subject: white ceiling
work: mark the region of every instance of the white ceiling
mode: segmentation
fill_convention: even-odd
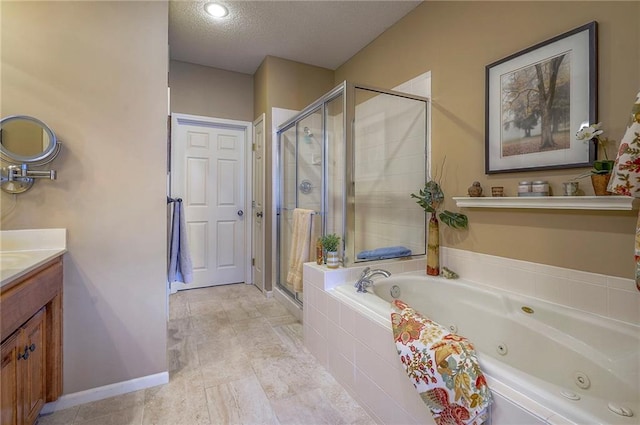
[[[229,17],[218,19],[212,18],[204,12],[205,1],[179,1],[171,0],[169,6],[169,39],[171,59],[249,74],[253,74],[266,55],[270,55],[334,70],[422,2],[420,1],[397,0],[377,1],[352,0],[346,1],[327,1],[305,0],[283,1],[264,0],[258,1],[220,0],[230,11]]]

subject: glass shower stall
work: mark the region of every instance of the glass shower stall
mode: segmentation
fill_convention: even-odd
[[[335,233],[341,237],[340,252],[344,266],[375,259],[362,254],[376,249],[405,248],[402,256],[426,254],[425,213],[410,197],[410,192],[416,192],[424,186],[427,167],[427,99],[418,96],[344,82],[277,128],[276,177],[276,252],[274,265],[276,286],[295,301],[302,304],[302,291],[296,291],[291,283],[287,282],[293,229],[293,211],[297,208],[313,210],[320,234]]]

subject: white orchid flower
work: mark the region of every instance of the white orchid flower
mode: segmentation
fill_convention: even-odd
[[[587,141],[597,137],[602,134],[603,134],[603,130],[601,130],[601,123],[593,124],[583,127],[578,130],[575,137],[579,140],[583,140]]]

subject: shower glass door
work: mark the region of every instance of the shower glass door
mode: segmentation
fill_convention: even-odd
[[[278,222],[278,258],[277,285],[298,302],[302,304],[302,292],[295,291],[292,283],[288,281],[287,276],[290,265],[290,253],[293,229],[293,212],[295,208],[300,208],[312,210],[320,216],[315,218],[318,223],[322,223],[323,200],[324,150],[322,125],[323,121],[322,107],[318,107],[281,133],[279,138],[280,204]],[[311,245],[315,247],[315,241],[311,241]]]

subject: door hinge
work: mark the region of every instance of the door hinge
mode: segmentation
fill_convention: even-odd
[[[252,151],[255,151],[256,149],[256,144],[254,143],[252,143]]]
[[[252,258],[251,263],[252,266],[255,266],[255,258]]]

